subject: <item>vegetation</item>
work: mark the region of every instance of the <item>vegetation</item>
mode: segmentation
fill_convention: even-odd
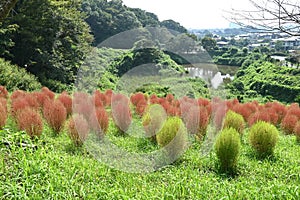
[[[253,125],[249,131],[249,139],[250,143],[255,150],[258,154],[258,155],[262,157],[271,156],[273,155],[275,146],[278,141],[279,133],[275,126],[266,122],[260,121]]]
[[[226,114],[224,121],[224,128],[233,128],[241,135],[242,135],[245,128],[245,124],[243,116],[232,111],[228,111]]]
[[[216,154],[220,162],[220,167],[222,171],[229,172],[233,172],[236,168],[241,146],[241,144],[239,134],[234,128],[224,128],[216,140],[215,146]]]
[[[280,139],[273,153],[274,157],[265,159],[259,162],[255,158],[250,146],[246,140],[241,144],[238,132],[232,128],[223,129],[215,144],[216,151],[209,151],[206,146],[206,138],[202,143],[192,135],[187,137],[187,117],[192,105],[199,105],[201,109],[198,114],[202,122],[207,122],[213,111],[211,107],[213,103],[206,99],[194,99],[185,97],[178,100],[171,93],[162,98],[153,95],[149,96],[139,93],[133,94],[128,102],[123,95],[113,94],[110,89],[105,92],[95,91],[92,96],[79,91],[69,96],[74,104],[72,112],[59,135],[53,135],[53,131],[49,124],[44,120],[46,116],[39,115],[43,121],[42,128],[34,129],[40,125],[39,120],[27,120],[32,110],[36,117],[39,112],[43,113],[45,103],[54,104],[46,109],[55,109],[56,101],[65,101],[54,99],[68,94],[64,93],[57,95],[44,87],[41,91],[27,92],[18,90],[9,95],[3,95],[1,102],[2,108],[11,107],[6,123],[0,133],[0,157],[1,161],[0,192],[4,198],[36,198],[40,197],[67,198],[142,198],[204,198],[208,195],[218,198],[224,197],[249,198],[257,195],[256,191],[259,187],[261,191],[258,197],[271,197],[275,194],[281,198],[291,198],[298,197],[297,189],[299,178],[298,173],[299,169],[298,160],[300,150],[294,135],[279,134]],[[155,172],[135,175],[115,170],[104,164],[95,160],[87,150],[85,144],[93,136],[91,120],[84,120],[89,116],[91,105],[106,111],[114,110],[114,104],[129,103],[129,108],[136,111],[131,116],[135,123],[142,121],[139,108],[146,117],[151,108],[158,107],[161,113],[166,113],[166,121],[160,130],[160,125],[155,121],[149,121],[156,124],[158,132],[156,136],[158,144],[151,142],[148,137],[131,137],[131,135],[120,135],[120,125],[112,120],[113,116],[109,116],[109,124],[105,133],[100,135],[99,139],[109,139],[116,145],[129,151],[144,154],[160,149],[159,144],[165,148],[167,155],[172,162],[181,153],[179,160]],[[278,114],[283,113],[281,118],[292,114],[300,118],[297,104],[287,106],[277,103],[268,103],[263,105],[253,102],[242,104],[235,99],[224,102],[229,109],[241,114],[246,117],[249,110],[253,113],[259,109],[271,113],[271,109],[276,109]],[[237,166],[236,154],[230,154],[224,148],[227,144],[235,151],[237,146],[240,152]],[[22,128],[15,123],[15,116],[20,116],[24,112],[28,117],[19,117],[18,122],[27,124],[30,129]],[[129,126],[130,134],[140,135],[142,129],[133,129]],[[140,188],[140,185],[147,185],[141,190],[127,191],[128,185],[132,188]],[[250,130],[246,129],[244,138],[248,138],[254,125]],[[171,184],[172,188],[165,186],[165,180]],[[201,192],[193,187],[199,184]],[[233,192],[228,195],[228,188],[232,188]],[[203,115],[203,108],[206,108],[207,115]],[[82,186],[83,179],[89,183]],[[147,116],[144,125],[149,125]],[[183,177],[187,177],[186,181],[182,184]],[[209,124],[207,130],[214,128]],[[1,91],[5,91],[5,87],[0,87]],[[104,115],[100,115],[100,119],[105,119]],[[224,155],[231,159],[224,160]],[[114,182],[109,187],[107,182]],[[141,108],[150,106],[149,110]],[[122,185],[121,189],[114,184]],[[112,186],[115,192],[110,193]],[[217,192],[211,188],[219,188]],[[40,132],[30,132],[37,129]],[[266,186],[261,188],[262,182]],[[204,150],[207,154],[201,154]],[[66,180],[69,186],[65,186]],[[100,127],[102,122],[98,121]]]

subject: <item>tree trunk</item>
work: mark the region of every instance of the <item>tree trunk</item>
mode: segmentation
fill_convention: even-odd
[[[17,1],[18,0],[1,0],[0,5],[0,21],[1,21],[7,16],[10,11],[15,5]]]

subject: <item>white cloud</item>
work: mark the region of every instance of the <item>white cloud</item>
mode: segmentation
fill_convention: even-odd
[[[233,7],[240,8],[246,7],[248,0],[208,0],[204,1],[198,0],[123,0],[124,4],[130,7],[140,8],[150,12],[154,13],[158,16],[160,20],[172,19],[179,22],[187,28],[221,28],[228,27],[229,23],[225,18],[222,18],[225,14],[224,10],[229,10]]]

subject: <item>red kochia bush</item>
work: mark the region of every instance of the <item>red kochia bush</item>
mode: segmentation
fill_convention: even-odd
[[[291,114],[287,114],[283,119],[281,123],[281,127],[282,131],[286,134],[292,134],[294,130],[296,124],[298,120],[299,120],[297,116]]]
[[[20,130],[24,130],[30,137],[39,136],[42,134],[43,128],[43,124],[42,119],[39,113],[35,110],[29,107],[27,107],[23,109],[17,114],[16,120],[18,127]]]
[[[98,107],[97,109],[96,107],[95,113],[93,113],[90,115],[89,122],[92,130],[96,131],[97,135],[101,137],[107,132],[109,124],[109,118],[108,114],[104,108]]]
[[[65,121],[66,121],[67,116],[67,112],[64,106],[60,101],[56,100],[49,100],[44,103],[43,111],[44,117],[50,127],[54,132],[58,134],[61,130]]]
[[[300,121],[298,121],[294,128],[294,133],[296,136],[297,141],[300,142]]]
[[[192,106],[185,118],[184,120],[187,129],[190,134],[194,134],[198,136],[201,140],[206,134],[206,132],[209,122],[209,116],[207,111],[205,107],[201,106]]]
[[[0,96],[0,105],[2,105],[5,109],[6,113],[8,111],[7,108],[7,100],[5,98],[1,98]]]
[[[73,98],[73,113],[77,114],[81,114],[82,115],[87,119],[89,118],[92,112],[94,112],[94,108],[95,108],[93,101],[93,97],[91,97],[87,94],[82,92],[76,92],[78,93],[74,93]]]
[[[105,107],[109,105],[109,101],[107,96],[99,91],[100,90],[96,90],[94,93],[93,97],[94,103],[95,106],[98,107]]]
[[[50,90],[46,87],[44,87],[41,89],[42,93],[43,93],[49,97],[49,99],[53,100],[55,97],[55,93]]]
[[[0,130],[5,126],[6,122],[8,115],[7,117],[7,112],[6,105],[4,105],[4,104],[0,102]],[[0,99],[2,99],[1,97]]]
[[[120,94],[116,94],[112,96],[112,100],[111,104],[112,108],[112,116],[115,123],[121,131],[121,132],[125,132],[127,131],[132,120],[132,117],[129,105],[129,98],[124,95]]]
[[[257,111],[248,118],[248,125],[251,126],[255,124],[256,122],[260,121],[269,122],[270,124],[271,120],[269,113],[268,113],[265,111]]]
[[[74,143],[75,145],[80,146],[81,146],[86,139],[87,139],[89,131],[89,126],[87,121],[84,117],[83,115],[77,115],[77,114],[72,116],[68,124],[68,134],[71,139]]]
[[[10,98],[12,102],[18,98],[20,97],[24,97],[26,94],[26,92],[22,90],[16,90],[11,94]]]
[[[0,98],[8,98],[8,90],[7,92],[6,87],[2,86],[0,86]]]
[[[21,110],[25,109],[26,107],[30,107],[29,106],[28,102],[23,98],[25,97],[22,97],[18,98],[12,101],[11,106],[11,111],[10,109],[11,115],[14,119],[16,117],[18,112]]]
[[[42,108],[45,101],[48,100],[49,100],[49,98],[45,93],[41,92],[33,92],[32,94],[35,98],[37,101],[39,105],[39,107],[40,107]]]
[[[132,94],[130,98],[131,103],[135,106],[137,106],[137,105],[140,101],[144,101],[145,103],[146,99],[143,93],[139,92],[138,93]]]
[[[72,99],[70,95],[68,95],[68,93],[64,91],[65,92],[63,92],[59,95],[58,100],[63,104],[66,109],[67,113],[67,115],[71,115],[72,111]]]

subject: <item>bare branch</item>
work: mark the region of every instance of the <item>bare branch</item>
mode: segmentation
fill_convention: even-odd
[[[273,32],[283,32],[288,34],[292,36],[300,36],[300,5],[292,0],[249,0],[249,1],[253,7],[251,10],[243,10],[233,9],[227,12],[229,15],[229,19],[226,17],[228,20],[233,22],[243,27],[252,28],[260,31]]]

